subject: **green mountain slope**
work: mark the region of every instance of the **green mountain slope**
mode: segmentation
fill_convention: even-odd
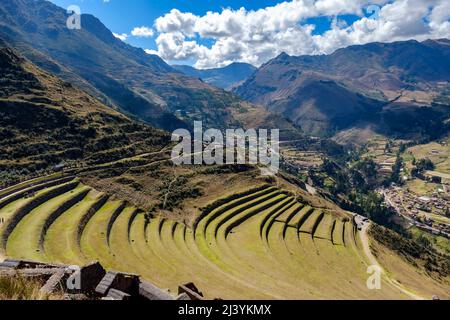
[[[213,87],[197,79],[188,77],[176,71],[157,56],[146,54],[143,50],[132,47],[115,38],[111,32],[93,15],[81,15],[81,30],[69,30],[66,26],[67,14],[64,10],[47,1],[39,0],[5,0],[0,3],[0,36],[38,66],[72,83],[100,99],[108,105],[117,107],[154,125],[169,130],[192,125],[192,120],[202,120],[211,127],[241,126],[245,117],[241,117],[249,106],[234,95]]]
[[[133,120],[106,106],[91,96],[48,73],[43,71],[0,42],[0,151],[0,171],[2,183],[7,184],[10,179],[15,180],[20,176],[54,167],[62,162],[67,162],[79,165],[83,163],[92,164],[107,162],[145,152],[159,150],[170,141],[168,134]]]
[[[450,60],[450,40],[443,39],[420,42],[414,41],[398,42],[389,44],[375,43],[341,49],[330,55],[293,57],[286,54],[282,54],[264,65],[245,82],[234,91],[248,101],[265,105],[268,109],[287,116],[309,133],[323,135],[358,126],[370,125],[380,132],[393,135],[414,136],[417,131],[422,135],[440,134],[436,124],[442,124],[449,116]]]

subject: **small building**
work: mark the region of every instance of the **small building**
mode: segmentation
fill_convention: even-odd
[[[421,202],[425,203],[429,203],[431,200],[429,197],[423,196],[418,198]]]

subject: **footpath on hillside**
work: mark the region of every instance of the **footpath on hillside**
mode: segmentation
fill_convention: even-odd
[[[413,299],[418,300],[426,300],[420,296],[413,293],[405,288],[397,281],[389,277],[377,260],[373,254],[370,248],[370,241],[367,232],[370,226],[370,222],[366,222],[361,228],[360,236],[362,243],[364,252],[367,257],[370,264],[379,267],[388,282],[394,286]]]

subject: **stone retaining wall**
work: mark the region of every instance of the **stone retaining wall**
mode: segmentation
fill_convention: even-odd
[[[91,190],[87,189],[77,194],[70,199],[66,201],[51,213],[44,223],[40,236],[39,241],[39,246],[43,251],[44,240],[48,230],[53,223],[65,212],[78,203],[84,199]]]
[[[253,193],[256,193],[265,189],[269,189],[272,185],[265,185],[258,187],[239,193],[231,195],[228,197],[217,200],[214,202],[208,205],[202,212],[195,220],[193,226],[193,227],[194,232],[197,228],[199,222],[208,215],[214,210],[227,203],[237,199],[243,197],[247,196]],[[243,199],[241,204],[248,200],[247,198],[245,201]]]
[[[110,237],[111,231],[115,221],[126,207],[127,206],[126,202],[123,202],[113,213],[108,223],[106,237],[108,245],[110,244]]]
[[[250,217],[266,210],[273,206],[275,204],[272,202],[270,202],[257,209],[255,209],[241,217],[226,227],[225,232],[225,238],[226,238],[233,228],[237,227],[239,225]],[[233,216],[229,217],[230,219],[237,215],[243,212],[249,208],[245,207],[241,209],[243,210],[237,210]],[[281,198],[277,200],[276,201],[275,205],[278,204],[284,200],[285,200],[285,198]],[[218,230],[220,226],[224,223],[229,220],[228,218],[227,220],[223,220],[223,223],[219,223],[216,230]],[[257,205],[256,202],[255,205]]]
[[[13,202],[22,198],[27,194],[32,194],[43,189],[50,188],[57,185],[67,183],[75,178],[71,175],[70,177],[62,178],[55,179],[45,183],[34,185],[36,186],[30,185],[23,189],[15,190],[9,192],[2,196],[2,200],[0,202],[0,209],[4,208],[7,205]]]
[[[98,210],[106,204],[109,199],[109,195],[103,195],[100,199],[91,206],[85,215],[81,218],[80,222],[77,226],[77,245],[80,246],[81,244],[81,237],[87,224],[89,221],[95,214]]]
[[[178,293],[176,297],[168,292],[157,287],[151,283],[142,280],[139,275],[129,274],[113,271],[106,272],[102,266],[97,261],[83,267],[63,265],[56,265],[34,262],[15,260],[7,260],[0,264],[0,277],[21,277],[39,279],[43,281],[43,285],[40,291],[45,294],[64,293],[64,298],[68,300],[97,300],[101,299],[114,300],[203,300],[203,295],[193,283],[184,284],[179,286]]]
[[[128,237],[128,241],[130,241],[131,228],[133,223],[136,218],[138,214],[142,213],[143,212],[139,209],[135,209],[130,218],[128,222],[127,231]]]

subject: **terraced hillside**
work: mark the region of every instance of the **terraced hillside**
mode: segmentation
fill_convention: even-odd
[[[136,121],[108,107],[82,91],[48,73],[43,71],[9,47],[0,38],[0,150],[0,188],[21,180],[19,176],[43,175],[43,171],[52,169],[59,165],[99,164],[154,151],[158,151],[169,143],[169,134]]]
[[[195,221],[192,227],[157,216],[149,217],[137,208],[101,193],[83,184],[76,177],[50,177],[0,191],[0,217],[4,222],[0,224],[1,254],[9,257],[42,261],[81,264],[98,259],[105,267],[123,271],[137,273],[160,287],[174,291],[180,283],[192,281],[205,293],[207,298],[316,299],[409,298],[396,286],[384,278],[381,290],[368,290],[366,286],[367,259],[357,230],[350,219],[301,203],[289,193],[268,184],[219,200],[205,208]]]

